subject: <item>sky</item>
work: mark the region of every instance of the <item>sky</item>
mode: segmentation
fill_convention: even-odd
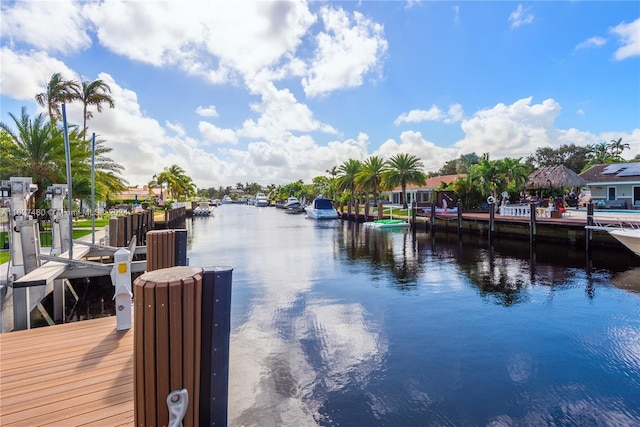
[[[14,127],[10,114],[18,117],[23,106],[33,118],[46,111],[35,103],[35,95],[44,91],[52,74],[58,72],[67,80],[101,80],[109,85],[116,108],[95,112],[87,127],[112,150],[109,157],[125,167],[122,177],[132,186],[147,184],[155,174],[174,164],[183,168],[199,189],[250,183],[284,185],[301,179],[305,183],[350,159],[364,160],[374,155],[387,159],[401,152],[420,157],[426,172],[437,171],[448,161],[469,153],[488,154],[491,159],[528,157],[541,147],[557,148],[566,144],[587,145],[621,139],[631,147],[622,154],[629,160],[640,153],[640,1],[343,1],[66,1],[1,1],[0,8],[0,121]],[[82,125],[82,105],[66,104],[67,122]]]

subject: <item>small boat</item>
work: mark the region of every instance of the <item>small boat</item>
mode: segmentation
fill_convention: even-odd
[[[222,204],[232,204],[233,202],[229,195],[226,195],[222,198],[221,203]]]
[[[209,204],[209,202],[200,202],[198,206],[194,209],[192,213],[194,217],[197,216],[212,216],[212,208]]]
[[[291,196],[286,201],[283,206],[285,209],[296,208],[300,207],[301,206],[301,202],[296,198],[297,197]]]
[[[640,226],[631,223],[623,225],[622,220],[619,225],[604,225],[597,223],[594,225],[588,225],[584,228],[599,231],[606,231],[611,236],[621,243],[635,254],[640,256]]]
[[[257,193],[256,195],[255,202],[255,206],[258,207],[264,207],[268,206],[268,200],[265,194],[263,193]]]
[[[307,217],[315,219],[336,219],[340,216],[337,211],[333,206],[331,200],[325,198],[320,196],[315,198],[310,205],[305,207],[305,210],[307,214]]]
[[[407,221],[399,219],[382,219],[363,223],[365,226],[377,228],[395,228],[408,227],[411,225]]]

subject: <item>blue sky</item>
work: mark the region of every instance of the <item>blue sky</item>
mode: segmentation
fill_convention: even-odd
[[[489,153],[492,159],[530,156],[538,147],[557,147],[566,144],[586,145],[621,138],[632,147],[623,154],[629,159],[640,154],[640,3],[636,1],[453,2],[391,1],[333,2],[183,1],[15,2],[2,0],[0,24],[0,121],[11,124],[10,112],[17,116],[24,105],[33,116],[43,111],[33,100],[55,71],[70,79],[102,80],[110,85],[116,107],[93,115],[87,126],[112,149],[111,157],[126,167],[123,177],[132,185],[142,185],[172,163],[183,167],[199,188],[226,186],[238,183],[283,184],[303,178],[304,183],[351,158],[363,160],[372,155],[388,158],[402,151],[421,157],[427,171],[436,171],[447,161],[469,153]],[[81,123],[81,105],[67,105],[69,123]]]

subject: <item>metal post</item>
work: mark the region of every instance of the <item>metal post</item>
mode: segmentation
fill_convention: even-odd
[[[232,273],[232,267],[212,267],[203,269],[202,292],[202,314],[200,398],[199,414],[200,426],[227,426],[228,408],[229,347]]]
[[[69,226],[69,238],[70,244],[68,252],[70,261],[73,259],[73,215],[72,192],[72,176],[71,172],[70,149],[66,113],[66,108],[64,103],[61,104],[62,109],[64,142],[67,180],[67,194],[69,218],[68,220]]]
[[[92,244],[95,244],[95,210],[96,212],[95,205],[95,133],[92,134],[91,163],[91,210],[92,232]]]
[[[132,313],[131,302],[132,295],[131,288],[131,252],[124,248],[119,248],[114,255],[114,266],[110,274],[113,286],[115,287],[114,296],[116,311],[117,330],[126,330],[131,328],[131,317]]]

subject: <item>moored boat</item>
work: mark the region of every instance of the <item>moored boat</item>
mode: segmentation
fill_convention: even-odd
[[[200,202],[198,206],[192,212],[193,216],[212,216],[212,207],[208,204],[210,203],[206,201],[204,202]]]
[[[268,206],[268,200],[265,194],[263,193],[257,193],[256,195],[255,202],[255,206],[258,207],[264,207]]]
[[[221,203],[222,204],[229,204],[233,203],[233,201],[230,197],[229,195],[226,195],[222,198]]]
[[[305,210],[309,218],[318,219],[336,219],[340,216],[337,211],[333,206],[332,201],[321,196],[315,198],[310,205],[305,207]]]
[[[629,225],[630,226],[623,226],[622,224],[619,226],[604,225],[606,226],[599,225],[587,226],[584,228],[600,231],[605,231],[609,233],[609,235],[625,246],[635,254],[640,256],[640,228]]]

